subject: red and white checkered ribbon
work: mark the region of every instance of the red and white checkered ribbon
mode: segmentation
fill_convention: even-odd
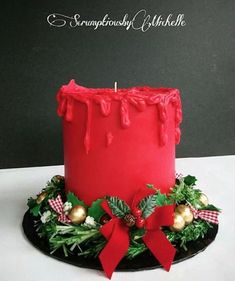
[[[58,221],[65,223],[67,223],[71,222],[69,218],[64,214],[63,207],[63,203],[60,195],[59,195],[55,198],[57,199],[52,199],[48,200],[50,206],[58,215]]]
[[[192,212],[195,219],[200,218],[204,220],[214,224],[218,224],[219,223],[218,218],[219,213],[218,211],[204,210],[198,210],[194,208],[191,205],[190,208]]]

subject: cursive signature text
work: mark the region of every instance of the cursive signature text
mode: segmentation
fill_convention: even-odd
[[[138,30],[144,32],[148,31],[150,28],[163,27],[182,27],[186,25],[185,17],[184,14],[169,14],[166,16],[156,14],[152,15],[148,14],[146,10],[143,9],[138,11],[132,16],[127,13],[123,15],[121,19],[116,20],[109,17],[109,14],[105,14],[102,19],[98,20],[86,20],[82,19],[81,15],[77,13],[71,16],[66,15],[57,13],[52,13],[47,16],[47,21],[50,26],[59,28],[66,27],[72,28],[81,27],[90,27],[97,31],[99,28],[110,27],[121,27],[127,30],[133,29],[134,30]]]

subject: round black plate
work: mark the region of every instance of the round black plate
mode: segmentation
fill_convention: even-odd
[[[98,258],[85,258],[82,256],[70,255],[67,257],[65,257],[63,251],[59,250],[50,255],[50,253],[47,241],[39,238],[35,229],[34,224],[34,219],[31,214],[27,211],[24,216],[22,226],[23,224],[23,229],[26,236],[31,243],[45,254],[49,256],[64,262],[80,267],[87,268],[103,270]],[[185,260],[192,257],[206,249],[207,246],[213,242],[217,234],[218,230],[218,225],[214,225],[214,227],[210,229],[203,239],[199,239],[193,242],[189,242],[187,245],[188,250],[187,251],[177,246],[177,252],[174,259],[173,263],[177,263]],[[118,271],[134,271],[148,269],[152,269],[161,267],[161,266],[151,253],[148,250],[141,255],[131,260],[123,258],[116,269]]]

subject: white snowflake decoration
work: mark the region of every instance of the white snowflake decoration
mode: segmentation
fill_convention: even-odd
[[[50,220],[51,212],[52,211],[47,210],[49,211],[45,211],[42,215],[40,219],[41,219],[41,221],[43,224],[49,221]]]
[[[63,210],[66,216],[67,215],[68,215],[69,212],[72,208],[72,203],[70,202],[65,202],[63,206]]]
[[[96,223],[93,217],[89,216],[87,216],[84,224],[87,226],[93,227],[97,224]]]

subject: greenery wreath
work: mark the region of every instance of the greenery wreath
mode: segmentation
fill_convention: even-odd
[[[203,238],[210,228],[213,228],[213,223],[218,223],[217,219],[220,209],[211,204],[208,204],[208,198],[202,191],[196,188],[196,178],[193,176],[180,177],[176,178],[176,182],[169,195],[163,194],[151,184],[147,184],[147,187],[156,191],[153,194],[146,197],[141,200],[136,211],[137,213],[141,214],[141,219],[132,215],[129,207],[124,201],[117,197],[112,197],[108,196],[98,199],[88,206],[74,194],[70,192],[66,194],[64,188],[64,177],[56,175],[49,181],[36,198],[29,197],[27,204],[32,215],[35,219],[35,227],[39,237],[44,239],[48,242],[51,254],[62,248],[65,256],[74,254],[86,257],[97,257],[107,242],[100,232],[100,228],[112,218],[105,212],[101,205],[105,198],[113,214],[117,217],[121,218],[126,225],[130,227],[130,245],[125,258],[132,259],[148,250],[141,238],[145,235],[144,219],[151,215],[156,207],[175,204],[174,223],[171,227],[162,227],[162,229],[168,239],[173,245],[177,245],[186,251],[188,242]],[[211,220],[202,215],[200,217],[200,212],[212,213],[216,218]]]

